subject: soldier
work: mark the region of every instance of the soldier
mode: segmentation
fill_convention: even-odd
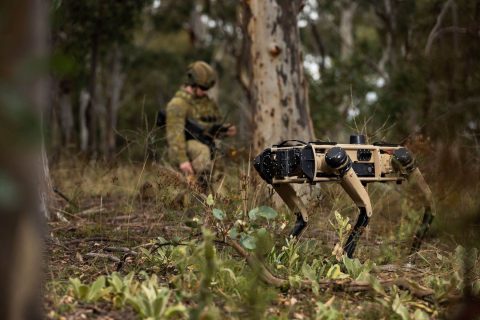
[[[184,86],[178,90],[173,98],[168,104],[166,110],[166,135],[169,148],[168,151],[170,161],[176,166],[185,174],[190,176],[195,175],[199,186],[206,192],[208,188],[208,177],[210,176],[213,166],[213,156],[209,146],[194,139],[187,140],[184,132],[187,119],[193,120],[200,125],[207,131],[215,125],[221,124],[222,119],[217,104],[207,95],[207,91],[214,86],[216,80],[216,76],[215,72],[210,65],[202,61],[196,61],[188,66],[186,81]],[[236,133],[236,127],[232,125],[227,124],[222,126],[225,128],[224,136],[233,137]]]

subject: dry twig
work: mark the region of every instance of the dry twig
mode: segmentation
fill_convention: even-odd
[[[289,281],[275,276],[266,268],[264,264],[253,255],[248,253],[238,242],[227,238],[225,242],[244,258],[245,258],[249,266],[254,269],[258,269],[260,277],[265,283],[278,287],[289,287]],[[319,288],[324,290],[329,289],[351,292],[360,292],[373,291],[374,289],[370,283],[366,281],[344,280],[322,279],[317,281]],[[402,289],[410,291],[412,295],[418,298],[425,298],[433,295],[435,291],[410,282],[404,278],[396,278],[398,279],[384,280],[380,280],[379,283],[386,289],[395,285]],[[304,285],[311,286],[312,282],[308,280],[302,280],[300,284]]]
[[[121,261],[119,258],[113,255],[98,253],[92,252],[84,255],[85,257],[90,258],[98,258],[107,259],[113,262],[118,263]]]

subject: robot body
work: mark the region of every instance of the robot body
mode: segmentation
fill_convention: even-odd
[[[308,224],[308,214],[305,206],[296,194],[291,184],[338,182],[360,210],[359,218],[348,239],[344,249],[349,257],[353,256],[356,244],[363,230],[367,226],[372,213],[372,207],[366,187],[367,183],[378,182],[392,182],[401,183],[406,180],[413,180],[424,196],[425,215],[422,224],[416,234],[412,248],[412,252],[419,249],[421,242],[433,219],[432,208],[432,194],[420,171],[416,166],[413,158],[407,149],[399,145],[383,143],[365,144],[365,136],[355,135],[350,138],[350,144],[338,144],[334,142],[315,142],[305,143],[301,142],[294,145],[287,145],[288,141],[264,150],[254,161],[254,166],[262,178],[271,185],[289,207],[297,216],[297,221],[291,235],[298,238]]]

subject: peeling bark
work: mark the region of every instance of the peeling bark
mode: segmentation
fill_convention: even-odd
[[[313,130],[309,111],[307,85],[302,62],[302,55],[299,49],[300,45],[300,39],[297,24],[297,14],[300,9],[301,1],[273,0],[252,0],[245,2],[249,18],[247,30],[250,47],[250,69],[249,90],[254,111],[253,151],[258,152],[267,146],[288,139],[297,139],[309,141],[313,138]]]

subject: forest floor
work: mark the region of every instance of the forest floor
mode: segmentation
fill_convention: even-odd
[[[56,210],[63,218],[49,224],[47,247],[48,260],[45,305],[49,319],[373,319],[442,319],[457,312],[456,304],[464,287],[464,256],[470,257],[474,272],[470,277],[473,290],[480,290],[479,261],[475,249],[467,253],[436,221],[419,253],[408,256],[412,236],[423,214],[411,187],[385,184],[369,187],[374,205],[374,216],[357,246],[356,259],[348,259],[332,249],[344,241],[350,225],[355,223],[356,215],[353,204],[336,185],[326,185],[314,190],[316,195],[308,206],[312,213],[309,227],[298,243],[287,238],[295,217],[283,206],[275,206],[267,194],[264,184],[255,180],[247,165],[235,164],[220,184],[223,192],[207,197],[201,194],[181,176],[166,167],[144,163],[125,163],[108,166],[99,162],[86,163],[63,161],[54,166],[52,173],[55,186],[62,195],[58,197]],[[281,284],[265,281],[263,265]]]

